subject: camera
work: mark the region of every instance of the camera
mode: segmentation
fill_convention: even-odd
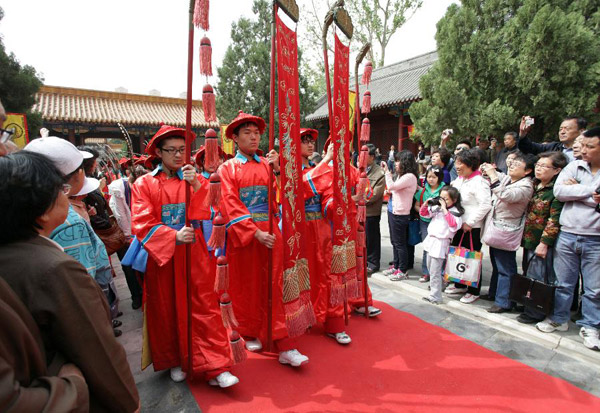
[[[597,204],[595,208],[595,211],[599,213],[600,213],[600,204]],[[595,192],[596,194],[600,194],[600,187],[598,187]]]
[[[440,199],[440,198],[438,195],[437,197],[433,197],[428,200],[428,206],[441,206]]]
[[[526,127],[530,127],[531,126],[535,123],[534,118],[528,117],[526,117],[525,121]]]

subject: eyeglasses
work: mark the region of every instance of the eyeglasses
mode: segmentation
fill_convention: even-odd
[[[161,148],[161,151],[169,153],[171,155],[180,154],[184,154],[185,152],[185,147],[183,148]]]
[[[8,141],[13,134],[14,136],[15,130],[13,129],[4,129],[0,128],[0,143],[4,143]]]
[[[546,169],[557,169],[556,167],[544,165],[542,164],[536,163],[535,166],[535,168]]]
[[[68,195],[71,190],[72,186],[69,184],[63,184],[61,189],[63,193],[63,194]]]

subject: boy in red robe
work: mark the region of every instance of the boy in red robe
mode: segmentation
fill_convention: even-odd
[[[208,195],[208,181],[199,179],[192,165],[184,166],[185,130],[163,124],[148,145],[146,152],[161,158],[161,164],[152,172],[139,178],[134,184],[132,192],[132,232],[140,241],[148,255],[145,277],[144,298],[145,307],[144,314],[151,360],[143,356],[143,369],[152,361],[155,370],[171,369],[171,378],[177,382],[185,379],[188,368],[188,344],[185,244],[191,243],[191,284],[193,289],[191,306],[192,322],[192,377],[202,377],[214,386],[228,387],[240,381],[229,372],[233,363],[227,332],[223,324],[218,299],[214,291],[214,272],[209,271],[206,243],[201,241],[203,235],[199,219],[210,219],[210,211],[205,205],[205,199]],[[193,189],[190,205],[190,215],[192,227],[185,227],[185,192],[189,183]]]
[[[296,339],[289,337],[286,325],[286,315],[283,302],[283,275],[282,248],[282,237],[278,226],[274,225],[272,234],[268,233],[269,226],[268,205],[268,191],[273,189],[269,187],[270,163],[272,163],[275,173],[279,173],[278,155],[273,150],[269,155],[269,160],[257,155],[260,138],[266,126],[262,118],[241,112],[226,129],[226,136],[236,142],[238,151],[234,158],[227,161],[219,168],[222,195],[220,209],[227,223],[227,254],[230,281],[229,290],[233,303],[233,308],[239,323],[239,333],[246,338],[246,348],[251,351],[258,351],[262,349],[262,343],[267,340],[267,298],[268,250],[273,248],[272,323],[272,337],[279,354],[279,362],[296,367],[308,362],[308,357],[298,352]],[[274,202],[272,208],[273,214],[279,210]]]
[[[312,179],[311,171],[319,173],[316,165],[309,160],[313,153],[318,133],[315,129],[301,129],[301,150],[304,180],[308,182],[311,190],[309,194],[310,198],[305,201],[306,237],[308,244],[305,249],[309,263],[311,287],[311,297],[317,321],[324,323],[325,331],[327,335],[335,339],[340,344],[349,344],[352,340],[345,330],[343,304],[333,306],[330,302],[330,274],[332,255],[331,225],[322,212],[328,205],[321,200],[328,198],[331,202],[331,197],[326,195],[327,191],[331,192],[331,168],[327,165],[332,155],[332,151],[329,151],[318,168],[328,174],[329,179]]]

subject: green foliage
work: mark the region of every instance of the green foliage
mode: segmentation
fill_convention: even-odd
[[[231,32],[232,41],[227,50],[222,65],[217,69],[219,80],[217,87],[217,112],[223,123],[229,122],[236,117],[239,110],[259,116],[266,120],[268,127],[270,100],[270,63],[272,11],[270,2],[266,0],[254,0],[253,9],[257,19],[253,20],[243,17],[233,24]],[[300,107],[302,119],[314,110],[317,95],[315,90],[304,73],[306,69],[302,63],[302,54],[299,49],[299,66]],[[268,138],[266,133],[261,140],[261,148],[265,151],[268,147]],[[275,132],[279,123],[275,122]]]
[[[0,37],[0,99],[7,112],[21,113],[25,113],[27,117],[28,126],[30,137],[38,136],[42,123],[41,115],[37,113],[31,112],[31,108],[35,103],[35,95],[43,83],[43,80],[32,66],[26,65],[22,66],[13,53],[7,54],[3,43]],[[4,16],[4,11],[0,8],[0,22]]]
[[[438,23],[436,36],[439,58],[429,73],[422,78],[420,84],[423,100],[411,106],[410,115],[415,124],[416,136],[428,143],[437,144],[441,131],[447,128],[454,129],[456,137],[483,135],[500,135],[509,130],[518,130],[519,116],[530,115],[537,119],[531,135],[539,139],[555,139],[561,119],[572,114],[586,117],[588,121],[597,122],[600,116],[595,111],[600,88],[600,2],[592,0],[462,0],[462,6],[452,5]]]

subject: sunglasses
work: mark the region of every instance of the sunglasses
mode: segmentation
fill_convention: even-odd
[[[15,130],[13,129],[4,129],[0,128],[0,143],[5,143],[15,134]]]

